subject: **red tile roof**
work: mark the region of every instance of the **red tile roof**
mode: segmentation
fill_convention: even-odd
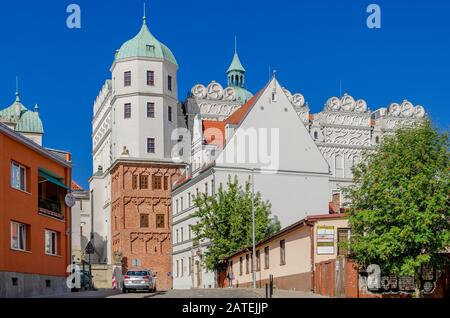
[[[72,185],[71,186],[72,190],[77,191],[83,191],[84,189],[74,181],[72,181]]]
[[[237,110],[226,120],[226,124],[235,125],[239,125],[249,111],[254,105],[259,98],[262,93],[267,87],[267,85],[261,90],[246,103]]]
[[[209,145],[215,145],[220,147],[221,148],[224,146],[225,142],[225,122],[221,121],[215,121],[203,120],[202,125],[203,123],[203,132],[206,144]]]

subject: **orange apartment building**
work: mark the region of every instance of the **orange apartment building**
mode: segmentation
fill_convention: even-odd
[[[25,297],[61,293],[69,291],[65,280],[68,275],[66,271],[70,261],[70,209],[65,204],[64,199],[70,188],[71,176],[71,166],[69,154],[54,151],[43,148],[38,144],[0,123],[0,297]]]

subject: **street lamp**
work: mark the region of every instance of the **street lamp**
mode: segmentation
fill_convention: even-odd
[[[252,230],[253,250],[252,264],[253,284],[253,288],[256,289],[256,251],[255,230],[255,219],[254,198],[255,197],[254,190],[254,167],[252,170]]]

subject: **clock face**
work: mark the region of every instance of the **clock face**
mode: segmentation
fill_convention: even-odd
[[[392,103],[389,107],[388,111],[389,113],[390,114],[394,116],[399,116],[401,111],[401,106],[397,103]]]
[[[411,117],[413,115],[414,111],[414,107],[411,102],[406,101],[404,103],[403,101],[401,112],[402,117],[406,117],[404,118]]]
[[[347,111],[353,111],[355,106],[355,102],[352,96],[346,95],[341,99],[341,106],[342,110]]]
[[[340,109],[341,107],[341,106],[339,98],[335,97],[333,97],[328,100],[327,105],[329,110],[333,110],[335,111]]]

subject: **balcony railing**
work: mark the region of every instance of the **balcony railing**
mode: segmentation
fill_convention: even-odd
[[[61,206],[61,202],[52,200],[51,199],[39,197],[39,202],[38,204],[39,212],[48,215],[61,219],[65,218],[64,217],[63,212]]]

